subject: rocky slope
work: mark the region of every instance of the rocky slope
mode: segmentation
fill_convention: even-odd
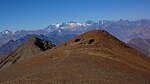
[[[50,42],[46,41],[40,39],[36,37],[31,37],[28,41],[23,44],[13,51],[5,55],[0,58],[0,69],[3,69],[16,63],[18,63],[24,60],[29,59],[34,56],[42,52],[52,48],[53,46],[54,48],[54,45],[49,43]]]
[[[31,83],[36,84],[54,84],[52,83],[61,84],[100,84],[98,83],[107,84],[149,84],[150,82],[150,58],[147,57],[133,48],[129,46],[123,42],[119,40],[107,32],[102,30],[94,30],[85,33],[70,40],[52,49],[46,51],[33,57],[34,58],[19,63],[4,70],[0,70],[0,83],[3,84],[11,84],[13,83],[18,84],[22,83],[23,84],[27,84]]]
[[[46,41],[53,43],[51,42],[52,38],[49,38],[43,35],[39,35],[29,34],[16,40],[11,40],[7,43],[1,46],[0,47],[0,56],[6,55],[5,54],[10,52],[14,50],[19,46],[21,45],[28,40],[29,40],[29,38],[33,37],[37,37],[44,40],[48,40]],[[58,41],[56,40],[55,40],[56,42]]]

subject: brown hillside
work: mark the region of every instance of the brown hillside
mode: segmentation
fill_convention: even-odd
[[[0,57],[0,69],[3,69],[15,63],[18,63],[23,60],[28,59],[29,59],[34,56],[44,51],[52,48],[53,46],[54,48],[54,45],[49,43],[49,42],[42,40],[36,37],[33,37],[31,38],[26,42],[22,45],[17,48],[17,49],[12,52],[11,52],[8,54],[4,56],[3,55],[1,59]]]
[[[108,32],[101,30],[92,30],[64,43],[54,48],[43,53],[33,57],[34,58],[19,63],[2,71],[0,71],[0,83],[3,84],[13,84],[11,83],[18,84],[52,84],[150,84],[150,59],[134,49],[127,45],[108,33]]]

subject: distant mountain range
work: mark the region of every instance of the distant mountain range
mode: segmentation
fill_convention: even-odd
[[[113,21],[101,20],[97,22],[89,20],[82,23],[78,22],[71,21],[69,22],[58,23],[49,25],[48,27],[43,29],[37,30],[22,30],[13,32],[8,30],[7,30],[0,32],[0,49],[2,50],[0,53],[0,55],[2,55],[9,51],[11,51],[19,45],[26,41],[27,40],[21,41],[19,42],[21,43],[16,43],[14,42],[18,42],[18,40],[27,36],[28,38],[28,35],[43,35],[44,37],[48,37],[48,41],[49,39],[53,44],[57,45],[70,39],[74,37],[90,30],[99,29],[107,30],[109,32],[113,35],[117,37],[119,39],[125,42],[127,42],[132,39],[140,37],[140,38],[149,39],[150,39],[149,34],[150,36],[150,20],[145,20],[147,19],[133,21],[125,20],[121,19],[117,21]],[[12,44],[18,44],[13,46],[15,47],[10,46],[10,45],[14,45]],[[5,50],[5,46],[8,45],[6,48]],[[11,49],[8,49],[9,47]]]
[[[126,43],[138,50],[145,54],[145,55],[150,56],[150,39],[134,38],[136,39],[132,39]]]

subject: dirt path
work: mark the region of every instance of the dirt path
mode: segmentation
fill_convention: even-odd
[[[53,65],[47,68],[43,69],[39,71],[28,75],[24,77],[18,78],[14,80],[9,81],[1,83],[2,84],[15,84],[16,80],[17,81],[23,80],[29,77],[40,73],[44,71],[52,69],[64,61],[70,54],[70,53],[67,49],[65,52],[67,53],[62,59]]]

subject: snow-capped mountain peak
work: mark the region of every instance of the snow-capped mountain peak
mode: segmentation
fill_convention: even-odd
[[[90,24],[84,23],[82,23],[70,21],[71,22],[67,22],[66,25],[69,29],[70,28],[81,27],[90,26]]]
[[[5,35],[12,34],[12,32],[8,30],[3,30],[5,31],[0,32],[0,35]]]
[[[73,28],[86,27],[90,26],[92,25],[87,23],[83,23],[71,21],[70,22],[60,23],[56,23],[51,25],[46,29],[50,31],[57,29],[66,29]]]
[[[52,25],[55,26],[57,28],[58,28],[63,25],[61,24],[63,23],[59,23]]]

